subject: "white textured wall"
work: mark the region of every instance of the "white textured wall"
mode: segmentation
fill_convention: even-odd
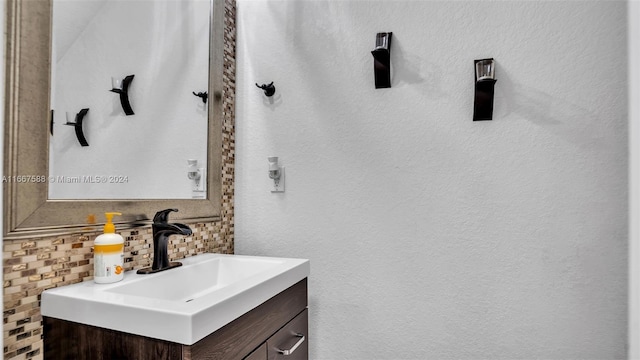
[[[627,46],[625,2],[310,1],[238,0],[238,91],[236,137],[236,253],[311,258],[310,297],[310,346],[312,359],[509,359],[626,358],[627,325]],[[492,56],[498,61],[494,121],[473,123],[473,60]],[[392,31],[393,88],[374,90],[372,55],[376,32]],[[266,157],[279,156],[286,167],[286,194],[270,194]],[[254,84],[274,81],[278,91],[270,102]]]
[[[629,150],[630,155],[629,162],[629,217],[632,221],[629,221],[629,290],[629,359],[640,359],[640,223],[636,219],[640,218],[640,147],[638,143],[640,139],[640,104],[637,100],[640,96],[640,45],[640,1],[628,1],[628,38],[629,56],[628,60],[629,78]]]
[[[207,113],[205,105],[192,92],[208,91],[209,24],[210,2],[206,0],[121,1],[55,0],[54,5],[54,32],[61,30],[60,44],[54,38],[55,60],[52,101],[55,117],[54,135],[51,139],[50,175],[59,176],[126,176],[126,183],[50,183],[50,197],[59,199],[74,198],[192,198],[192,181],[187,178],[187,159],[197,159],[206,163]],[[131,106],[136,115],[125,116],[118,95],[111,92],[111,76],[122,79],[129,74],[136,75],[129,89]],[[71,126],[65,126],[65,112],[77,113],[83,108],[90,108],[83,125],[89,147],[81,147]]]

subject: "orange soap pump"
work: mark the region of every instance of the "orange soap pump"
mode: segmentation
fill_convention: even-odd
[[[124,275],[123,265],[124,255],[123,251],[124,247],[124,240],[122,236],[115,233],[115,227],[112,221],[114,215],[122,215],[121,213],[115,212],[106,212],[105,215],[107,221],[104,226],[104,233],[96,237],[94,245],[94,281],[101,284],[112,283],[122,280]]]

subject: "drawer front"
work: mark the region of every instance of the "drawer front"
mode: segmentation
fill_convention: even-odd
[[[308,310],[306,309],[298,315],[271,337],[267,340],[268,356],[268,360],[308,360]]]
[[[267,346],[265,342],[264,344],[254,351],[251,354],[244,358],[244,360],[267,360]]]

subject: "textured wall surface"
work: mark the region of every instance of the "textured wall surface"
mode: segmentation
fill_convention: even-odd
[[[627,119],[626,2],[333,1],[238,1],[238,73],[236,185],[236,253],[311,258],[310,297],[310,350],[312,359],[576,359],[622,359],[626,357],[627,309]],[[497,78],[494,121],[473,123],[473,59],[495,57]],[[392,89],[374,90],[372,50],[377,32],[392,31]],[[286,168],[286,193],[270,194],[266,156],[279,156]],[[274,82],[278,92],[268,99],[253,84]]]
[[[640,219],[640,102],[636,101],[640,96],[640,48],[640,3],[631,1],[628,5],[628,56],[629,106],[629,200],[629,261],[629,337],[629,359],[640,359],[640,222],[633,220]]]
[[[3,295],[4,307],[3,320],[4,358],[13,360],[26,359],[43,359],[42,318],[40,312],[40,294],[45,289],[93,279],[93,257],[92,248],[95,237],[101,233],[100,229],[90,229],[85,233],[25,240],[5,241],[3,245]],[[194,232],[190,237],[172,237],[169,249],[171,259],[179,259],[205,252],[234,253],[234,221],[235,103],[235,18],[235,0],[225,0],[224,67],[222,100],[223,106],[221,177],[222,195],[221,220],[209,223],[189,224]],[[125,239],[125,271],[150,266],[152,259],[152,234],[150,226],[138,229],[118,231]]]

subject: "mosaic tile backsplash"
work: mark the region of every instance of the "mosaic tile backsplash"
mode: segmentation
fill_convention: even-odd
[[[3,245],[4,337],[4,358],[13,360],[24,359],[44,359],[42,317],[40,313],[40,294],[46,289],[93,279],[93,244],[96,236],[102,234],[101,227],[90,232],[33,239],[5,241]],[[234,253],[234,208],[235,104],[235,41],[236,25],[235,0],[225,0],[225,27],[223,91],[222,158],[222,196],[221,217],[219,221],[203,223],[188,223],[194,233],[187,237],[174,236],[170,238],[169,253],[171,260],[181,259],[207,252]],[[125,239],[125,271],[151,266],[153,251],[151,225],[137,229],[117,230]]]

